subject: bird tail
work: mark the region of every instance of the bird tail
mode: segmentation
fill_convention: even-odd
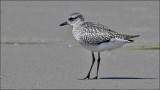
[[[119,38],[116,40],[119,40],[123,42],[130,43],[135,41],[130,39],[133,38],[141,36],[139,35],[131,35],[121,34],[117,34],[115,38]]]
[[[128,35],[128,37],[129,39],[141,36],[139,35]]]
[[[129,40],[132,38],[139,37],[141,35],[127,35],[127,38],[125,38],[129,41],[127,42],[130,43],[134,42],[134,40]]]

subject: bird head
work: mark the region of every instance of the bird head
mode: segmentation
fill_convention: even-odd
[[[84,22],[84,18],[82,14],[75,12],[77,13],[74,13],[70,14],[68,18],[64,23],[60,24],[60,26],[69,25],[73,26],[78,25]]]

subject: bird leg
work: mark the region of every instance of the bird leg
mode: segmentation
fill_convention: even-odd
[[[90,75],[90,73],[94,64],[95,60],[94,52],[92,50],[91,54],[92,52],[92,63],[89,71],[86,77],[82,79],[79,80],[82,80],[89,79]]]
[[[98,52],[98,56],[97,65],[97,70],[96,77],[92,78],[94,79],[98,79],[98,74],[100,62],[100,52]]]

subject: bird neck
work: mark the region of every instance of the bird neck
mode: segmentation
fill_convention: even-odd
[[[81,24],[85,22],[83,21],[76,21],[78,22],[74,25],[73,26],[73,27],[77,27],[81,25]]]

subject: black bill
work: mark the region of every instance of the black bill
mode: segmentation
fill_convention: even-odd
[[[68,22],[67,21],[59,25],[60,26],[68,25]]]

